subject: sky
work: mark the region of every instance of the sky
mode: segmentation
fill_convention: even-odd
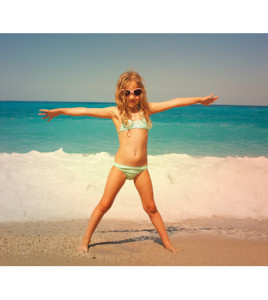
[[[220,99],[214,104],[225,105],[268,105],[268,91],[267,87],[268,69],[268,34],[147,34],[20,34],[4,34],[0,35],[0,100],[33,101],[72,101],[113,102],[116,83],[120,75],[128,69],[133,69],[141,74],[144,79],[149,102],[156,102],[169,100],[178,97],[201,97],[206,96],[213,92]]]

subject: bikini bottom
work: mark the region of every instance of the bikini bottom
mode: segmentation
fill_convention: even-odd
[[[135,178],[138,174],[147,169],[148,169],[148,166],[135,167],[122,165],[115,162],[114,163],[113,165],[120,170],[126,175],[128,180],[131,180]]]

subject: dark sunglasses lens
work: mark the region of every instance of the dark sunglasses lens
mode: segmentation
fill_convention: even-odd
[[[130,91],[129,90],[125,90],[125,96],[129,96],[130,95]]]
[[[141,89],[138,89],[134,90],[134,95],[137,96],[141,95],[141,91],[142,93]]]

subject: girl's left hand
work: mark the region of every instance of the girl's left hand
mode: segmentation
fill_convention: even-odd
[[[213,92],[211,95],[201,98],[200,103],[204,105],[209,105],[214,102],[214,101],[218,99],[218,98],[217,96],[213,97]]]

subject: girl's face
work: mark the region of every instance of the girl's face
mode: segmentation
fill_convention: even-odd
[[[125,89],[130,90],[132,92],[129,96],[125,96],[127,102],[127,106],[131,109],[135,109],[139,103],[140,101],[140,95],[138,96],[134,95],[133,91],[139,87],[136,81],[131,81],[126,85]]]

